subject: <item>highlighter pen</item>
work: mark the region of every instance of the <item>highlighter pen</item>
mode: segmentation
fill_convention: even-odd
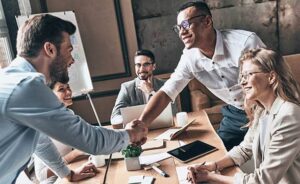
[[[169,177],[169,175],[165,172],[157,167],[158,166],[152,165],[151,166],[152,168],[161,175],[165,177]]]

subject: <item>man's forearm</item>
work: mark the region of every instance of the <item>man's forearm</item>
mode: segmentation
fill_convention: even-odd
[[[146,123],[148,127],[152,122],[165,108],[170,102],[171,100],[169,96],[164,92],[162,91],[158,91],[150,100],[146,106],[144,110],[139,119],[140,120],[145,123]]]

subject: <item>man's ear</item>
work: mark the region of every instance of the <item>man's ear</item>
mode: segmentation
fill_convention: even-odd
[[[52,58],[57,56],[57,49],[55,45],[49,42],[45,42],[44,45],[44,47],[43,48],[47,56],[51,57]]]
[[[156,63],[154,63],[153,66],[153,70],[157,69],[156,68]]]
[[[211,16],[207,15],[203,20],[203,21],[205,24],[205,25],[209,26],[209,27],[213,25],[213,21]]]

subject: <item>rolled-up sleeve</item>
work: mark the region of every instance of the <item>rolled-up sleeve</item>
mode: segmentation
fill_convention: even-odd
[[[41,134],[35,150],[35,155],[39,157],[54,173],[61,178],[66,177],[70,172],[69,168],[67,167],[59,153],[55,146],[49,138],[49,137],[43,134]]]
[[[160,89],[161,90],[167,94],[171,99],[174,103],[176,96],[180,93],[193,77],[193,75],[188,66],[189,60],[187,56],[186,55],[182,55],[177,67],[176,68],[174,72],[166,82]]]

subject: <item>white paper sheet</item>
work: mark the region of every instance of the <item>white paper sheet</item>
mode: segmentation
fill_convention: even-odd
[[[190,184],[190,183],[187,179],[188,169],[187,169],[188,167],[197,165],[198,164],[194,164],[192,165],[177,167],[176,166],[177,177],[178,175],[178,180],[179,184]],[[201,184],[207,184],[207,182],[201,182]]]
[[[161,161],[162,160],[166,159],[172,156],[167,153],[157,153],[159,154],[155,154],[140,156],[139,158],[140,164],[150,165],[150,164]]]
[[[167,130],[158,136],[153,139],[157,140],[159,139],[166,140],[171,140],[171,136],[179,130],[180,129],[169,129]]]
[[[190,166],[194,166],[195,165],[190,165],[188,166],[186,166],[176,167],[176,170],[178,178],[179,184],[190,184],[190,182],[186,179],[187,177],[188,169],[186,169]]]
[[[154,179],[154,177],[150,176],[146,176],[141,175],[137,176],[131,176],[129,177],[128,184],[152,184],[152,183]]]

